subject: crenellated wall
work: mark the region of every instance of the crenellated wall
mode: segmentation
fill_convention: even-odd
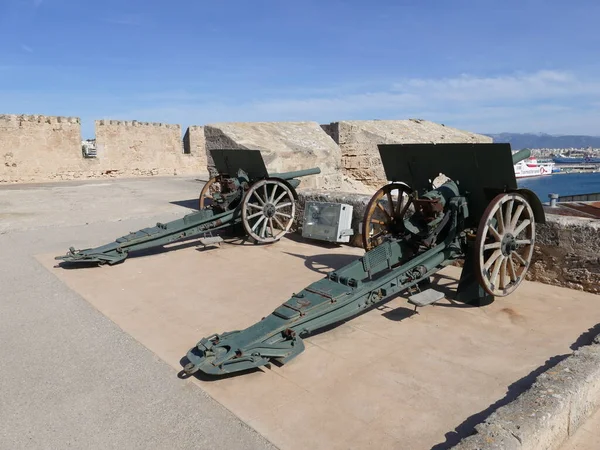
[[[102,120],[96,121],[96,158],[84,158],[82,151],[80,118],[36,115],[0,115],[0,183],[55,181],[91,178],[191,174],[203,174],[207,172],[203,127],[191,127],[186,134],[190,150],[184,153],[180,125],[131,121]]]
[[[47,116],[0,115],[0,182],[33,182],[89,178],[167,175],[206,175],[212,163],[208,150],[223,148],[247,148],[261,150],[268,168],[272,172],[290,171],[315,166],[321,167],[321,174],[304,179],[301,186],[333,190],[341,189],[351,192],[370,192],[373,186],[378,186],[386,182],[377,149],[378,143],[461,142],[491,142],[490,138],[423,120],[344,121],[323,125],[313,122],[274,122],[220,123],[201,126],[189,126],[182,141],[180,125],[134,121],[96,120],[95,154],[83,157],[79,119]]]
[[[61,178],[61,174],[84,170],[85,162],[82,156],[80,132],[80,119],[72,117],[61,117],[37,115],[0,115],[0,182],[29,182]]]
[[[97,157],[93,162],[95,170],[115,175],[130,175],[134,176],[157,175],[171,175],[201,173],[206,171],[206,163],[204,154],[198,152],[185,154],[183,150],[180,125],[131,121],[101,120],[95,122],[96,128],[96,139]]]
[[[186,131],[183,139],[184,151],[185,154],[189,154],[200,159],[200,163],[206,170],[207,162],[206,144],[204,126],[190,126]]]

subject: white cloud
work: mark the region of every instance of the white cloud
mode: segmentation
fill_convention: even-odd
[[[37,8],[42,4],[44,0],[33,0],[33,5],[36,9]]]
[[[560,71],[540,71],[531,73],[483,77],[464,75],[453,78],[411,78],[380,85],[358,83],[301,87],[293,85],[286,91],[269,87],[242,95],[237,92],[228,96],[223,94],[223,88],[213,89],[203,86],[196,91],[188,91],[184,88],[157,92],[133,92],[129,95],[119,96],[101,92],[80,93],[77,97],[79,102],[70,106],[69,114],[84,116],[90,128],[94,118],[107,117],[114,119],[174,123],[184,126],[233,121],[314,121],[325,123],[341,120],[421,118],[476,132],[544,132],[554,134],[587,134],[600,135],[600,83],[575,73]],[[51,105],[60,103],[61,94],[36,94],[31,99],[31,105]],[[23,105],[23,93],[0,91],[5,104]]]
[[[469,75],[464,75],[455,78],[433,79],[407,79],[393,85],[393,90],[400,92],[410,92],[424,97],[464,102],[517,101],[528,101],[550,99],[559,99],[581,95],[600,95],[600,83],[581,80],[571,73],[567,72],[543,70],[530,74],[507,75],[494,77],[477,77]]]
[[[25,44],[21,44],[21,49],[26,52],[31,53],[35,52],[34,51],[31,47]]]
[[[291,94],[261,98],[259,91],[254,99],[238,102],[230,98],[210,99],[178,92],[153,95],[156,106],[118,112],[119,117],[150,121],[159,120],[187,125],[226,121],[255,121],[312,120],[323,123],[339,120],[364,119],[402,119],[416,117],[443,123],[447,125],[478,132],[531,132],[600,134],[597,123],[600,116],[600,82],[587,80],[570,72],[556,71],[540,71],[532,73],[507,75],[492,77],[478,77],[470,75],[441,79],[413,78],[391,83],[388,88],[374,90],[354,89],[347,91],[334,88],[304,96],[292,87]]]

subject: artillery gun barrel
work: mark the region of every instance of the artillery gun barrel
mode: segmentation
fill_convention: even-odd
[[[296,178],[312,175],[320,174],[321,172],[320,168],[316,167],[317,168],[313,168],[295,171],[280,173],[274,173],[270,174],[270,177],[275,178],[279,178],[285,180],[290,180]]]
[[[531,150],[529,149],[523,149],[512,155],[512,158],[513,164],[517,164],[517,163],[530,157],[531,155]]]

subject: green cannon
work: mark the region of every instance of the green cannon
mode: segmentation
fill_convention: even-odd
[[[524,278],[532,259],[535,237],[535,224],[545,222],[544,212],[540,201],[532,191],[517,188],[513,164],[529,156],[527,151],[512,156],[509,144],[415,144],[409,145],[378,145],[387,180],[393,181],[377,191],[368,203],[362,224],[362,238],[366,252],[363,256],[294,294],[269,315],[246,329],[208,336],[187,352],[182,374],[186,377],[199,371],[210,375],[222,375],[256,368],[272,362],[285,364],[304,350],[303,339],[315,331],[351,318],[403,292],[409,292],[409,302],[417,308],[432,304],[445,296],[432,287],[430,277],[442,268],[458,260],[464,260],[456,298],[465,302],[483,301],[508,295],[516,289]]]
[[[217,231],[241,223],[246,233],[257,243],[272,243],[278,241],[289,231],[295,216],[296,189],[300,183],[299,177],[320,174],[320,169],[316,168],[284,173],[268,173],[259,150],[212,150],[211,154],[218,174],[204,185],[199,198],[199,211],[186,215],[180,219],[165,223],[158,223],[153,227],[145,228],[116,239],[114,242],[94,248],[75,250],[72,246],[66,254],[54,258],[70,265],[80,265],[92,263],[113,265],[126,259],[131,252],[153,248],[184,239],[199,238],[202,245],[220,242],[222,238],[212,234]]]

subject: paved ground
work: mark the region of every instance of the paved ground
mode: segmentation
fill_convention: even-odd
[[[561,450],[596,450],[600,449],[600,409],[583,425],[576,432],[562,448],[561,446]]]
[[[435,307],[424,308],[414,317],[404,298],[398,298],[347,323],[306,340],[307,350],[287,365],[224,379],[198,378],[193,382],[282,449],[371,448],[424,449],[452,442],[473,421],[483,418],[488,407],[517,394],[530,373],[568,353],[582,332],[600,322],[600,304],[597,296],[528,282],[517,293],[481,308],[472,308],[446,301]],[[322,277],[325,272],[357,258],[363,252],[351,247],[326,248],[287,238],[272,246],[233,244],[200,251],[193,247],[132,259],[119,266],[70,270],[53,267],[52,255],[38,255],[41,262],[75,291],[175,369],[181,369],[180,360],[199,339],[213,333],[243,329],[269,313],[295,291]],[[453,287],[460,271],[450,266],[438,280],[443,287]]]
[[[180,216],[185,210],[169,201],[192,199],[202,186],[193,180],[173,179],[156,179],[97,183],[0,188],[0,353],[0,449],[65,448],[131,449],[198,448],[209,449],[270,448],[268,442],[198,388],[177,378],[174,370],[108,319],[39,264],[32,255],[42,252],[63,252],[70,245],[112,239],[123,232],[160,220]]]
[[[586,331],[600,322],[599,296],[527,282],[515,294],[478,309],[445,301],[412,317],[404,299],[398,298],[347,323],[306,340],[307,350],[289,364],[225,379],[177,379],[180,357],[203,336],[250,325],[311,281],[357,257],[361,250],[346,247],[326,248],[287,238],[272,246],[241,245],[237,242],[201,251],[194,246],[127,260],[119,266],[71,270],[55,268],[52,257],[69,248],[100,244],[153,223],[181,216],[202,185],[189,179],[159,179],[0,190],[0,292],[3,304],[0,310],[0,380],[0,448],[80,447],[99,448],[262,448],[269,445],[244,422],[281,448],[380,448],[419,449],[448,447],[496,408],[513,399],[545,369],[591,337]],[[448,267],[437,281],[447,289],[453,286],[458,270]]]

